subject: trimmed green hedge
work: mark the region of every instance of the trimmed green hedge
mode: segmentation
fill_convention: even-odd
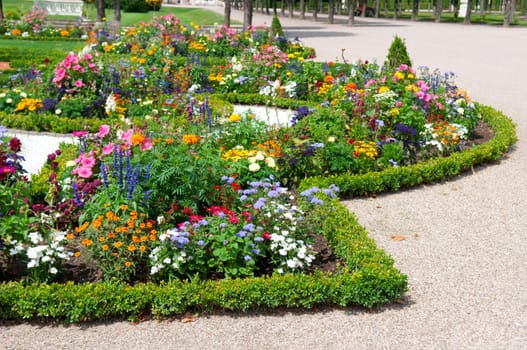
[[[211,281],[194,280],[181,282],[177,281],[157,285],[150,283],[131,286],[118,282],[103,282],[91,284],[46,284],[26,285],[21,282],[0,283],[0,319],[49,319],[73,322],[118,318],[134,319],[145,313],[158,317],[178,315],[190,310],[206,311],[227,310],[242,312],[250,310],[290,307],[312,308],[317,305],[333,305],[337,306],[358,305],[370,308],[397,300],[407,289],[407,277],[393,266],[393,259],[375,246],[374,242],[344,205],[336,201],[324,205],[325,215],[321,230],[334,252],[345,263],[333,274],[294,274],[242,279]],[[333,183],[340,187],[346,195],[359,195],[384,191],[391,191],[428,182],[442,181],[466,170],[477,164],[499,160],[516,140],[515,126],[511,120],[491,107],[481,107],[483,119],[496,133],[491,141],[445,158],[439,158],[415,165],[362,175],[343,175],[326,178],[319,177],[305,179],[299,187],[306,188],[315,185],[323,187]]]
[[[79,284],[25,284],[21,282],[0,283],[0,319],[24,319],[61,320],[69,323],[114,318],[136,319],[139,314],[150,314],[155,317],[172,316],[191,310],[207,311],[226,310],[242,312],[252,310],[283,307],[300,308],[311,308],[317,305],[360,305],[369,308],[396,300],[407,290],[407,277],[393,266],[393,259],[376,247],[374,242],[357,222],[356,218],[338,200],[325,207],[327,217],[321,229],[336,253],[346,264],[333,274],[291,274],[242,279],[175,281],[158,285],[150,283],[131,286],[120,282],[106,282]]]
[[[305,179],[299,187],[303,189],[314,186],[325,187],[331,184],[337,185],[341,190],[341,196],[362,196],[376,193],[392,191],[424,184],[444,181],[469,169],[476,165],[499,160],[503,155],[517,140],[514,123],[502,113],[488,106],[480,106],[482,118],[495,132],[494,138],[486,143],[472,147],[461,152],[452,154],[448,157],[438,158],[408,166],[396,167],[377,172],[372,172],[364,174],[342,174],[324,177],[320,176]]]

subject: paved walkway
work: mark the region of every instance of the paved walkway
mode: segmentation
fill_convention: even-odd
[[[374,199],[355,199],[346,203],[383,249],[393,256],[398,267],[409,276],[408,305],[391,306],[376,312],[367,312],[351,308],[340,310],[330,309],[293,313],[205,316],[192,323],[173,321],[151,321],[135,325],[124,322],[66,327],[55,326],[22,325],[0,328],[0,348],[63,349],[79,348],[106,349],[343,349],[527,349],[527,154],[526,149],[527,117],[527,29],[406,22],[360,18],[354,27],[283,18],[282,25],[290,36],[299,36],[307,45],[315,47],[320,59],[333,60],[341,57],[342,48],[347,60],[362,59],[383,61],[394,34],[404,37],[415,66],[424,65],[458,73],[458,84],[468,89],[475,100],[496,107],[514,119],[518,126],[519,141],[507,158],[498,164],[477,168],[476,172],[442,184],[425,186],[401,193],[382,195]],[[270,23],[272,19],[255,13],[255,24]],[[406,236],[404,241],[395,242],[390,238],[393,234]],[[241,18],[241,14],[235,11],[232,18]]]

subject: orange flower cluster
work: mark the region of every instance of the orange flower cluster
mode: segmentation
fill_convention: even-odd
[[[116,212],[109,210],[102,215],[97,216],[94,220],[85,222],[75,229],[75,234],[71,233],[67,235],[67,239],[73,239],[78,235],[80,239],[80,243],[84,246],[89,255],[101,264],[103,271],[114,269],[120,269],[116,266],[123,266],[127,268],[133,268],[138,257],[145,255],[148,251],[149,242],[157,241],[157,232],[154,226],[154,221],[146,219],[146,214],[132,210],[125,204],[119,206]],[[80,258],[81,254],[79,250],[73,255]],[[105,268],[106,263],[109,267]]]
[[[184,134],[182,140],[185,144],[192,145],[196,144],[200,141],[201,137],[197,135],[191,134]]]

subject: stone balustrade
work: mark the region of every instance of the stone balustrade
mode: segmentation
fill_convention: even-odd
[[[83,1],[81,0],[35,0],[34,5],[46,11],[47,15],[56,15],[75,16],[82,17]]]

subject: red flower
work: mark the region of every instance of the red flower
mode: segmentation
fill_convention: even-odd
[[[262,238],[267,239],[267,240],[271,239],[271,235],[270,233],[266,231],[267,232],[263,232],[262,234]]]
[[[20,152],[21,148],[21,142],[18,138],[14,137],[10,139],[9,146],[12,152],[16,152],[14,153]]]
[[[231,224],[237,224],[239,221],[239,217],[237,215],[233,214],[234,215],[229,215],[229,219],[228,219]]]

